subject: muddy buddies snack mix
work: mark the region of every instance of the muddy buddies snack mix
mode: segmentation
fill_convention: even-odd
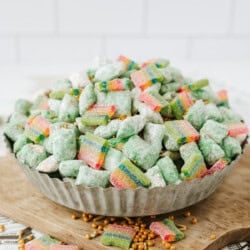
[[[4,129],[4,133],[13,144],[13,150],[18,160],[29,167],[49,175],[55,173],[57,177],[76,185],[84,185],[90,187],[113,187],[119,189],[126,189],[164,187],[168,185],[175,185],[213,174],[227,167],[242,151],[242,143],[247,138],[248,129],[241,117],[231,109],[227,92],[223,90],[214,92],[209,84],[209,79],[191,79],[182,75],[181,71],[173,67],[168,60],[159,58],[147,60],[141,64],[125,56],[120,56],[115,62],[104,61],[87,70],[66,79],[58,81],[50,91],[36,97],[33,102],[23,99],[17,99],[15,106],[15,110]],[[163,238],[172,237],[175,241],[183,237],[168,220],[151,226]],[[111,228],[103,237],[102,241],[106,245],[117,245],[115,237],[119,238],[119,231],[111,240],[110,236],[116,228]],[[126,247],[130,243],[130,233],[129,236],[123,243]],[[120,228],[121,232],[128,229]]]

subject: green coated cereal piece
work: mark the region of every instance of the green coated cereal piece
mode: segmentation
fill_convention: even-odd
[[[169,102],[170,102],[176,97],[176,93],[172,91],[170,92],[168,92],[163,95],[164,98]]]
[[[225,156],[225,154],[223,150],[219,145],[215,143],[216,142],[209,137],[209,136],[203,134],[202,133],[198,144],[201,151],[204,157],[206,162],[211,166],[212,165],[217,161]]]
[[[115,91],[111,92],[108,92],[103,103],[99,103],[99,99],[98,102],[98,104],[110,105],[114,105],[116,108],[116,112],[114,116],[114,117],[125,116],[129,116],[131,115],[132,107],[132,100],[131,96],[130,91]]]
[[[199,130],[205,122],[206,120],[206,107],[203,102],[202,100],[198,100],[193,106],[191,106],[184,117],[187,120],[197,129]]]
[[[181,156],[184,161],[187,161],[193,153],[200,154],[202,156],[201,152],[198,147],[196,143],[194,142],[190,142],[185,144],[180,147],[180,152]]]
[[[110,172],[106,170],[97,170],[89,167],[85,165],[84,165],[80,167],[78,176],[77,177],[75,184],[77,185],[81,185],[82,184],[91,187],[102,187],[104,188],[108,186],[109,182],[109,180]]]
[[[155,92],[159,93],[161,87],[161,83],[159,82],[157,83],[156,83],[149,87],[145,89],[145,92],[152,92],[150,91]]]
[[[103,168],[109,171],[111,171],[115,169],[120,163],[123,157],[123,156],[122,152],[113,148],[110,148],[106,155],[105,160],[103,166]]]
[[[14,144],[13,149],[14,153],[16,153],[21,150],[23,146],[29,143],[31,143],[31,141],[23,134],[21,134],[17,139],[15,143]]]
[[[28,116],[32,105],[32,103],[27,100],[23,99],[18,99],[15,103],[14,109],[15,111],[16,112],[27,116],[27,114]]]
[[[31,144],[27,144],[22,147],[22,148],[17,154],[17,159],[24,164],[25,164],[32,168],[36,168],[40,162],[47,158],[47,154],[44,147],[40,145]]]
[[[129,70],[120,75],[120,78],[125,78],[123,77],[127,78],[131,78],[131,74],[135,71],[137,70],[131,69],[133,70]]]
[[[61,175],[61,176],[66,177],[77,177],[77,176],[79,172],[80,167],[84,165],[83,161],[81,160],[65,160],[67,161],[62,161],[59,165],[59,171]]]
[[[227,157],[231,159],[240,154],[241,154],[242,150],[239,141],[232,137],[227,137],[223,140],[222,145],[222,147],[225,153],[226,157]]]
[[[112,138],[108,140],[110,146],[119,150],[122,150],[125,144],[128,140],[128,138]]]
[[[41,143],[44,147],[47,152],[51,154],[53,154],[53,141],[52,136],[48,136],[50,137],[46,137]]]
[[[216,121],[221,122],[223,121],[223,117],[221,113],[220,112],[219,108],[213,103],[210,103],[205,106],[206,110],[206,117],[207,121],[208,119]]]
[[[97,98],[95,93],[93,84],[88,84],[84,89],[81,94],[79,98],[79,109],[80,115],[83,115],[86,111],[88,109],[94,104],[96,103]]]
[[[51,156],[50,156],[41,162],[40,162],[36,168],[36,170],[47,173],[52,173],[57,171],[59,167],[59,163],[52,154]]]
[[[61,100],[53,99],[49,99],[48,102],[49,108],[52,112],[53,110],[58,117],[59,114],[60,107],[61,103]]]
[[[180,70],[177,69],[173,67],[170,66],[165,68],[160,68],[159,70],[163,76],[164,77],[164,81],[162,82],[166,83],[175,82],[179,82],[183,80],[183,77],[180,71]]]
[[[165,135],[164,140],[163,138],[163,143],[166,149],[172,151],[178,151],[180,149],[180,145],[178,144],[177,143],[172,137],[169,137]]]
[[[72,82],[68,79],[62,79],[64,80],[59,80],[55,83],[57,84],[54,84],[51,90],[52,90],[52,92],[62,91],[63,90],[72,88]]]
[[[159,152],[154,146],[149,144],[138,136],[139,135],[135,135],[131,137],[130,137],[128,141],[125,144],[123,148],[124,155],[130,159],[135,164],[139,167],[144,170],[146,170],[153,166],[159,156]]]
[[[161,85],[160,94],[165,94],[169,92],[177,92],[177,91],[182,85],[182,83],[180,82],[170,82],[172,83],[163,84]]]
[[[40,112],[40,116],[44,117],[45,118],[51,122],[51,123],[55,123],[59,121],[57,114],[53,111],[51,110],[41,110]]]
[[[87,126],[82,122],[82,118],[80,117],[76,118],[76,120],[77,126],[80,132],[83,133],[88,133],[86,132],[93,133],[95,131],[95,127]]]
[[[208,102],[206,101],[211,102],[216,102],[217,98],[215,94],[210,87],[204,87],[206,88],[196,90],[191,92],[192,97],[197,100],[202,99],[202,100]]]
[[[145,141],[152,145],[154,145],[160,152],[162,148],[162,141],[164,137],[165,131],[165,126],[161,124],[159,124],[147,123],[144,129],[143,136]]]
[[[18,124],[24,127],[25,127],[25,125],[27,121],[28,117],[22,114],[18,113],[16,113],[16,112],[12,114],[9,120],[9,123]]]
[[[121,62],[116,62],[114,63],[106,64],[100,67],[96,70],[94,80],[95,82],[112,80],[113,79],[119,76],[125,72],[126,70],[125,65]]]
[[[177,168],[173,162],[169,157],[166,156],[157,161],[156,165],[160,167],[159,168],[161,172],[166,183],[171,184],[179,184],[181,181],[179,177],[178,171]]]
[[[50,135],[47,139],[46,137],[47,140],[45,140],[42,143],[48,153],[49,152],[51,155],[53,152],[53,138],[57,131],[58,131],[63,128],[66,129],[71,130],[75,135],[77,137],[79,136],[79,132],[77,128],[77,127],[70,123],[64,122],[58,122],[50,125]]]
[[[55,157],[56,160],[59,161],[71,160],[75,158],[77,152],[76,137],[74,131],[67,129],[61,128],[53,134],[53,153]]]
[[[166,186],[166,185],[165,181],[163,177],[160,169],[159,166],[155,165],[155,166],[147,170],[147,172],[145,174],[148,178],[150,180],[151,184],[150,188],[157,187],[162,187]]]
[[[77,92],[76,94],[74,89],[72,89],[72,82],[68,79],[64,79],[56,82],[56,83],[52,88],[50,93],[49,96],[51,99],[55,99],[62,100],[66,93],[73,95],[79,95],[79,90],[78,93]]]
[[[50,135],[53,136],[54,132],[55,132],[61,129],[61,128],[68,129],[73,131],[76,137],[79,136],[79,132],[77,127],[73,124],[65,122],[56,122],[58,123],[51,124],[50,127]]]
[[[3,131],[12,141],[16,141],[20,135],[22,135],[24,132],[24,127],[22,125],[15,123],[7,123],[4,127]]]
[[[117,137],[120,138],[127,138],[133,135],[137,134],[144,128],[145,124],[145,119],[143,116],[139,115],[134,115],[136,116],[129,117],[122,121],[122,122],[120,125],[119,129],[117,133]]]
[[[146,122],[156,123],[159,124],[163,124],[163,119],[161,115],[159,114],[161,113],[155,112],[144,104],[143,103],[139,103],[138,110],[141,116],[142,115],[146,120]]]
[[[97,127],[94,132],[94,134],[103,138],[108,139],[114,136],[116,136],[117,132],[119,129],[122,122],[121,120],[117,119],[113,120],[112,120],[106,125]]]
[[[241,121],[242,120],[243,120],[241,116],[233,111],[234,110],[224,107],[219,107],[220,112],[222,116],[224,123],[237,123]]]
[[[135,87],[135,89],[134,87],[131,91],[132,103],[132,112],[133,114],[137,112],[138,110],[138,108],[141,102],[140,102],[138,98],[139,98],[139,93],[140,95],[141,91],[140,89]]]
[[[94,69],[88,69],[87,72],[86,71],[88,77],[90,81],[94,81],[92,80],[94,79],[96,70]]]
[[[223,139],[227,136],[228,132],[228,129],[226,125],[222,124],[212,120],[207,120],[201,129],[201,133],[205,134],[215,141],[217,143],[221,143]]]
[[[62,121],[69,122],[73,122],[75,119],[79,114],[79,110],[78,103],[77,99],[73,96],[66,94],[63,99],[60,106],[59,113],[59,119]]]
[[[95,88],[94,91],[96,96],[97,102],[96,100],[97,104],[103,105],[104,103],[105,105],[106,96],[107,98],[107,93],[99,91],[99,90]]]

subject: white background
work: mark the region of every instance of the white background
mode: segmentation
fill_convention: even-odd
[[[202,60],[249,60],[250,54],[250,0],[244,0],[21,0],[0,0],[0,65],[49,63],[80,62],[91,59],[98,54],[102,53],[112,57],[115,57],[122,52],[127,55],[140,59],[147,57],[163,56],[175,59]]]
[[[204,77],[211,77],[217,79],[220,86],[228,88],[232,103],[243,115],[248,116],[248,101],[250,93],[250,0],[21,0],[0,0],[0,116],[9,114],[13,107],[14,100],[20,97],[30,97],[32,93],[41,88],[50,86],[55,79],[79,70],[96,56],[104,56],[115,59],[120,53],[137,60],[144,60],[151,57],[165,57],[171,59],[172,63],[186,72],[198,74]]]

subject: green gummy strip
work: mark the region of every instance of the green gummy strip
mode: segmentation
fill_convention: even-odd
[[[131,172],[131,166],[127,166],[123,164],[120,164],[119,167],[127,176],[129,176],[130,179],[138,186],[144,186],[144,184],[140,181],[139,177],[140,179],[140,176],[133,174],[133,168]]]
[[[193,175],[201,165],[204,162],[202,158],[199,154],[195,153],[193,155],[192,154],[186,163],[185,163],[181,171],[182,173],[183,171],[184,175],[189,177]]]
[[[89,115],[83,115],[81,119],[82,123],[87,126],[93,126],[102,125],[106,125],[109,121],[110,119],[108,115],[98,115],[93,114]]]
[[[162,222],[168,227],[170,228],[170,230],[174,232],[176,236],[176,240],[180,240],[184,238],[184,236],[185,236],[183,232],[182,232],[175,226],[174,222],[168,219],[164,219]]]

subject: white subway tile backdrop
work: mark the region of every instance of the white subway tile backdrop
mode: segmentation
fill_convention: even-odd
[[[153,57],[163,57],[168,58],[178,67],[189,73],[196,72],[198,68],[203,77],[212,77],[228,84],[222,85],[230,89],[229,94],[234,96],[232,102],[239,103],[237,93],[250,93],[250,77],[249,72],[250,62],[250,0],[92,0],[0,0],[0,115],[8,115],[13,108],[14,102],[19,97],[29,97],[40,88],[48,88],[57,79],[79,70],[96,56],[103,56],[113,59],[122,54],[140,61]],[[241,103],[245,103],[247,99],[240,97]],[[232,88],[237,84],[237,90]]]
[[[44,62],[63,63],[87,61],[94,55],[116,56],[121,53],[128,54],[139,58],[144,57],[161,55],[171,58],[194,60],[198,59],[211,60],[249,60],[250,46],[250,0],[244,0],[123,0],[21,0],[0,0],[0,65],[7,65]]]
[[[227,34],[230,18],[230,12],[232,4],[232,1],[228,0],[210,0],[206,1],[196,0],[190,0],[186,1],[180,0],[149,0],[148,9],[148,30],[149,34],[170,34],[191,35],[204,34],[208,35],[213,34]]]

